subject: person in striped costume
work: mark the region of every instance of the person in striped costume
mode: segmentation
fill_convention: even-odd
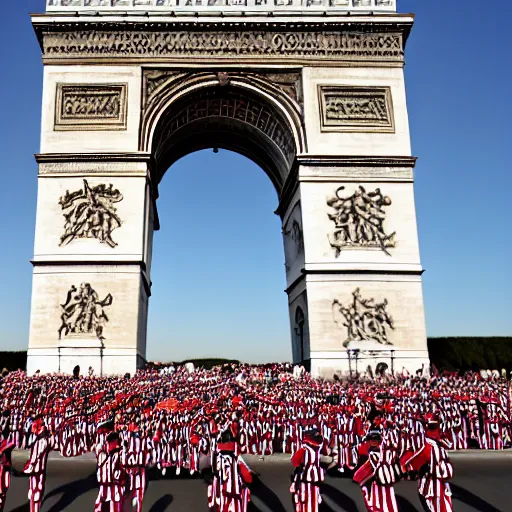
[[[44,424],[42,419],[38,418],[32,424],[32,432],[35,437],[31,450],[30,456],[22,472],[29,476],[29,484],[28,497],[30,504],[30,512],[39,512],[44,496],[47,463],[48,455],[53,448],[50,437],[50,432]]]
[[[122,464],[120,437],[117,432],[111,432],[107,435],[105,444],[99,448],[98,454],[97,477],[100,487],[98,495],[95,504],[95,512],[101,512],[103,508],[103,503],[109,503],[110,512],[122,512],[125,495],[126,474]]]
[[[222,433],[217,446],[217,451],[214,457],[214,463],[212,467],[213,473],[213,478],[212,482],[208,487],[208,505],[212,512],[247,512],[248,504],[250,500],[250,493],[249,486],[252,481],[252,473],[241,457],[236,454],[236,446],[235,439],[231,430],[227,430]]]
[[[127,449],[122,452],[122,464],[129,477],[129,488],[132,495],[132,505],[138,512],[142,512],[142,507],[144,495],[146,488],[146,469],[151,463],[153,448],[151,441],[147,436],[140,436],[139,425],[132,423],[128,426]]]
[[[358,458],[360,463],[362,462],[354,473],[353,480],[360,485],[367,512],[398,512],[398,510],[393,485],[397,479],[395,464],[395,450],[391,444],[383,441],[381,432],[377,430],[373,430],[368,433],[364,442],[359,445],[357,449]]]
[[[8,440],[8,430],[4,429],[2,435],[0,435],[0,512],[4,511],[6,500],[6,496],[10,486],[11,471],[12,465],[11,457],[12,451],[15,447],[14,443]]]
[[[321,434],[315,429],[304,432],[302,446],[292,455],[291,462],[295,469],[292,484],[290,488],[293,498],[296,512],[318,512],[320,503],[322,502],[319,485],[325,478],[324,469],[320,466],[321,452],[324,440]]]
[[[426,423],[425,444],[416,452],[408,451],[399,459],[403,472],[413,470],[419,474],[418,489],[420,498],[430,512],[453,512],[453,508],[449,481],[453,476],[453,468],[446,451],[450,446],[449,442],[442,437],[438,418],[431,414],[426,416]]]

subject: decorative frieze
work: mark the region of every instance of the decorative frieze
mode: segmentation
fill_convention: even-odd
[[[104,339],[103,332],[105,325],[109,320],[104,308],[111,306],[113,302],[113,298],[110,293],[101,301],[98,294],[89,283],[82,283],[78,289],[73,284],[68,292],[65,303],[60,305],[61,309],[61,318],[62,324],[58,330],[59,340],[64,336],[72,335],[95,336],[102,340]]]
[[[60,198],[59,203],[64,211],[65,224],[64,233],[61,237],[60,245],[66,245],[76,239],[90,238],[98,240],[102,243],[106,243],[113,248],[118,245],[112,238],[112,231],[121,226],[121,219],[116,213],[115,203],[119,202],[124,198],[119,190],[113,188],[112,184],[108,185],[100,184],[94,187],[89,186],[88,182],[84,179],[84,188],[71,193],[67,190],[66,195]]]
[[[388,303],[386,299],[378,303],[372,298],[363,298],[358,287],[352,294],[352,301],[345,306],[335,299],[332,306],[335,322],[340,323],[335,317],[341,315],[341,325],[346,328],[347,336],[343,343],[344,348],[356,348],[365,349],[365,345],[377,343],[384,345],[393,345],[388,337],[388,329],[394,330],[394,322],[387,310]]]
[[[245,9],[269,12],[283,10],[305,9],[309,11],[325,10],[358,11],[396,12],[396,0],[46,0],[47,11],[85,11],[93,9],[108,13],[123,10],[153,10],[160,13],[203,9],[207,11],[234,9],[238,10]]]
[[[281,60],[299,59],[303,62],[313,60],[376,60],[402,63],[404,54],[402,33],[372,33],[298,29],[287,31],[270,30],[264,31],[255,28],[250,30],[234,30],[227,27],[223,30],[199,30],[193,26],[188,30],[183,29],[174,31],[172,27],[167,30],[134,30],[131,25],[129,30],[121,31],[113,27],[112,30],[83,29],[69,30],[59,32],[45,31],[41,33],[42,38],[43,56],[47,59],[105,59],[116,58],[118,63],[125,58],[131,60],[159,61],[182,57],[205,58],[215,57],[229,60],[235,57],[240,60],[255,58]]]
[[[55,119],[55,130],[61,131],[68,130],[126,130],[127,104],[127,84],[61,84],[57,84]]]
[[[335,232],[329,235],[330,245],[335,249],[337,258],[343,248],[377,248],[390,255],[388,249],[396,246],[395,233],[387,234],[383,225],[386,218],[386,209],[392,202],[390,197],[383,195],[379,187],[372,192],[367,192],[363,186],[359,186],[351,196],[345,197],[341,195],[346,186],[341,186],[336,191],[335,195],[327,199],[327,205],[334,209],[335,213],[328,213],[329,219],[335,223]]]
[[[344,86],[318,86],[321,115],[321,131],[373,132],[383,132],[390,133],[394,132],[394,120],[390,87],[366,87]]]

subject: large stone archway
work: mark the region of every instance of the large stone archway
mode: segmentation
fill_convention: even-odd
[[[71,371],[76,364],[103,374],[133,372],[145,362],[148,300],[151,294],[151,251],[154,231],[158,229],[158,185],[164,173],[178,159],[193,151],[216,146],[236,151],[255,161],[271,179],[280,199],[276,211],[282,221],[293,358],[304,363],[318,376],[350,368],[355,354],[358,360],[413,370],[428,361],[413,188],[415,158],[411,156],[403,70],[405,44],[414,18],[395,13],[394,0],[362,0],[276,3],[216,1],[179,4],[157,0],[87,1],[48,0],[47,14],[32,16],[43,54],[44,76],[41,152],[36,157],[39,164],[39,181],[28,371]]]

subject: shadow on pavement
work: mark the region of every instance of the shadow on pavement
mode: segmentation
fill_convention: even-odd
[[[354,472],[353,470],[346,469],[342,472],[338,470],[338,468],[334,466],[335,467],[328,468],[326,469],[326,473],[330,478],[339,479],[352,479]]]
[[[28,502],[23,505],[17,507],[11,510],[10,512],[30,512],[30,506]]]
[[[341,508],[348,512],[359,512],[359,509],[355,501],[350,497],[338,489],[326,483],[322,483],[321,488],[321,495],[328,497]],[[332,509],[324,500],[320,508],[321,512],[331,512]]]
[[[396,495],[396,501],[400,512],[419,512],[416,506],[413,504],[408,500],[402,496],[398,495]]]
[[[171,494],[166,494],[158,499],[152,506],[149,511],[150,512],[162,512],[166,511],[168,507],[172,504],[173,500],[173,498]]]
[[[499,509],[498,509],[486,501],[469,491],[455,484],[450,483],[452,494],[452,499],[455,499],[472,507],[480,512],[503,512]]]
[[[267,508],[273,512],[286,512],[286,510],[276,494],[261,481],[259,477],[255,477],[252,484],[251,489],[251,494],[259,499]],[[255,512],[259,511],[258,507],[252,502],[251,503],[248,509]]]
[[[61,493],[60,499],[50,508],[48,512],[60,512],[67,509],[79,496],[98,487],[98,483],[96,477],[96,473],[92,473],[92,474],[82,479],[65,484],[53,490],[46,495],[45,496],[44,501],[46,501],[50,498]]]

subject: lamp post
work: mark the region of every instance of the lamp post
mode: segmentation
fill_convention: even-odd
[[[103,377],[103,355],[104,345],[103,340],[100,340],[101,345],[100,346],[100,376]]]

